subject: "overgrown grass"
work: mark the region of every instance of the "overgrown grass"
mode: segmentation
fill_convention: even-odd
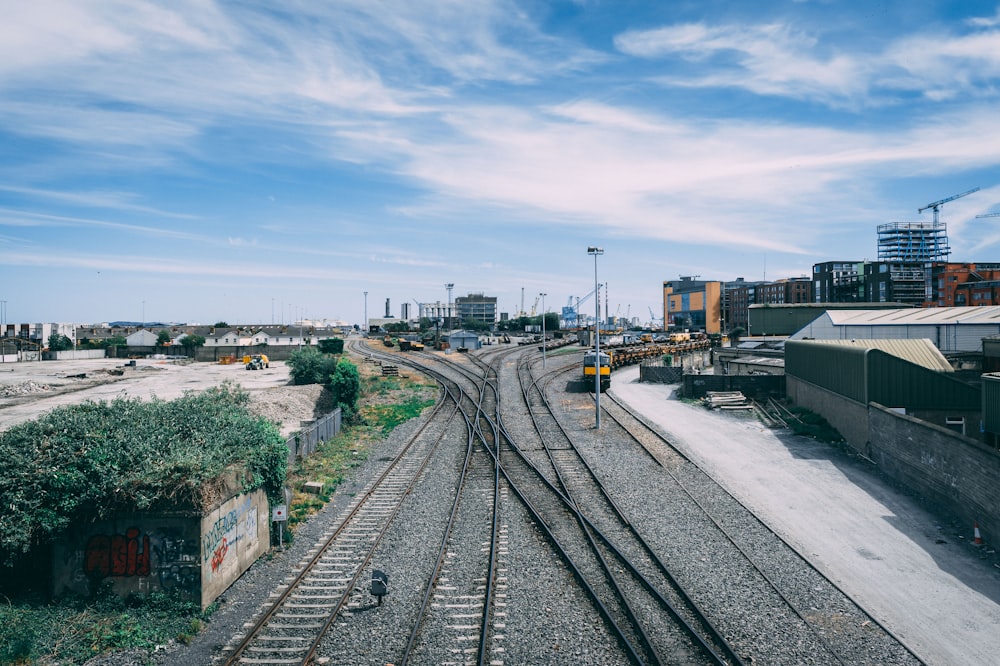
[[[421,377],[385,377],[370,375],[362,377],[362,393],[364,397],[359,407],[356,422],[346,426],[338,436],[320,445],[315,453],[302,461],[289,473],[288,484],[293,490],[293,499],[288,511],[288,527],[292,528],[322,508],[354,467],[363,463],[377,443],[400,424],[420,415],[423,409],[435,403],[434,387]],[[322,483],[322,488],[318,494],[304,491],[306,482]]]
[[[173,639],[183,642],[189,642],[216,608],[214,604],[202,612],[196,603],[182,600],[160,593],[123,599],[115,595],[107,588],[103,588],[94,599],[68,598],[50,604],[34,603],[30,599],[14,603],[9,601],[0,606],[0,664],[31,664],[42,663],[81,664],[96,656],[112,652],[135,650],[137,654],[151,654],[156,647]]]

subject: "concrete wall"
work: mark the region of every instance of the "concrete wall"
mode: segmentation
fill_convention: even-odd
[[[932,504],[935,511],[953,516],[966,525],[970,534],[976,522],[983,538],[996,544],[1000,537],[1000,453],[975,439],[960,435],[950,430],[890,410],[873,402],[869,410],[870,455],[883,473]]]
[[[195,360],[201,362],[217,362],[220,357],[231,355],[235,355],[238,363],[242,364],[243,355],[264,354],[272,361],[286,361],[295,352],[301,349],[297,346],[268,346],[262,347],[254,346],[250,347],[242,346],[204,346],[195,349]],[[183,348],[179,348],[175,353],[184,354]],[[303,345],[303,349],[308,345]]]
[[[862,403],[854,401],[794,377],[786,376],[786,395],[794,403],[824,417],[844,438],[849,446],[863,455],[869,456],[868,445],[869,438],[868,427],[868,407]]]
[[[679,383],[683,380],[684,369],[680,367],[648,364],[640,364],[639,382],[672,384]]]
[[[200,600],[200,541],[198,515],[161,515],[145,513],[119,516],[111,520],[74,525],[53,549],[53,592],[57,595],[70,592],[89,597],[105,579],[111,581],[115,592],[122,596],[132,593],[142,594],[157,590],[180,593],[193,600]]]
[[[104,580],[110,580],[114,591],[121,596],[159,591],[179,593],[205,607],[226,590],[270,546],[269,505],[264,491],[259,490],[249,494],[237,495],[206,514],[170,514],[142,513],[123,515],[104,521],[74,525],[54,547],[52,564],[53,594],[58,595],[70,592],[89,597]]]
[[[268,499],[262,489],[249,494],[236,496],[201,518],[201,604],[204,608],[220,595],[259,557],[268,551],[270,544],[269,523],[270,519]]]
[[[710,391],[739,391],[750,397],[763,397],[769,395],[784,395],[785,389],[785,376],[762,375],[752,376],[718,375],[696,375],[686,374],[683,379],[683,396],[689,398],[700,398]]]
[[[53,352],[51,351],[43,352],[43,360],[68,360],[91,359],[103,359],[107,355],[105,349],[95,349],[93,350],[70,350]]]

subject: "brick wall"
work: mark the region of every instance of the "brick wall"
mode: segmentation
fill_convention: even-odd
[[[1000,453],[977,440],[896,412],[872,403],[869,412],[871,450],[870,455],[882,472],[914,493],[928,500],[939,513],[953,516],[967,525],[970,535],[974,524],[978,523],[983,538],[996,544],[1000,536]]]

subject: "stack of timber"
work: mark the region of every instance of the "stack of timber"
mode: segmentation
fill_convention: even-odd
[[[731,410],[736,409],[749,410],[753,408],[745,395],[738,391],[718,391],[720,392],[709,391],[703,399],[703,403],[710,409],[724,409]]]

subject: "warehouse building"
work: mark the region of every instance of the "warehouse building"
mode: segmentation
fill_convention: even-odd
[[[868,340],[891,339],[930,339],[942,353],[983,352],[983,338],[1000,335],[1000,306],[982,307],[952,307],[921,309],[912,308],[879,310],[864,309],[852,310],[828,310],[804,327],[790,336],[789,340]]]
[[[928,339],[858,339],[857,340],[785,341],[786,393],[793,402],[824,416],[841,434],[852,448],[867,455],[870,436],[868,429],[868,405],[873,402],[907,415],[971,436],[978,436],[981,408],[981,393],[979,388],[958,379],[951,364]]]

